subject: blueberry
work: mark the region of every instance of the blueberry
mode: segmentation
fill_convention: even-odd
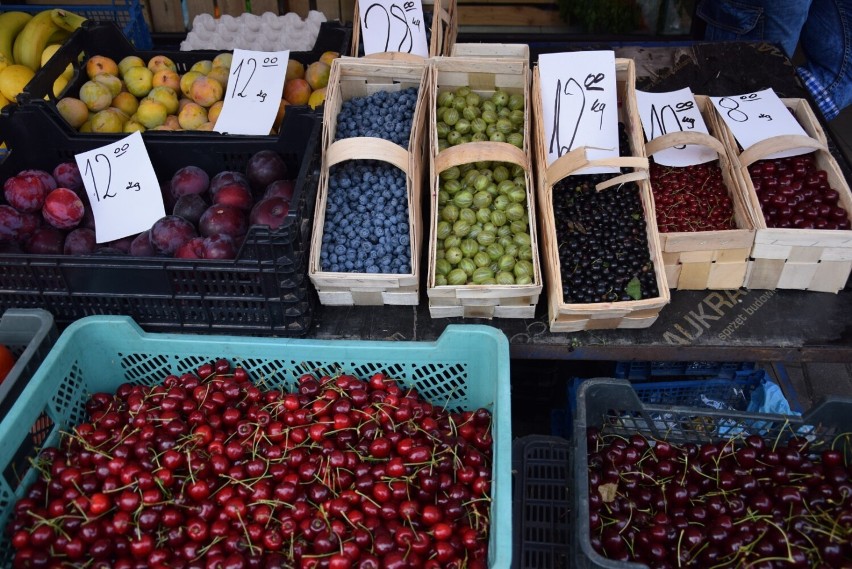
[[[374,265],[371,265],[366,268],[367,273],[379,273],[380,271],[378,266]]]
[[[354,268],[354,262],[349,260],[346,260],[344,264],[347,270],[352,271]]]

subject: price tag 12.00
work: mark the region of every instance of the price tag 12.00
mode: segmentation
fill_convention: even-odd
[[[366,0],[359,4],[360,23],[364,45],[365,55],[388,52],[402,52],[420,56],[425,58],[430,57],[421,0]]]
[[[232,134],[257,135],[268,135],[273,125],[281,100],[289,56],[289,51],[273,52],[262,52],[234,49],[228,84],[221,111],[214,128],[218,132]]]
[[[680,131],[691,131],[709,134],[708,130],[695,101],[692,91],[688,87],[677,91],[661,93],[653,93],[637,90],[636,95],[639,113],[646,137],[649,141],[668,133]],[[718,157],[717,152],[707,147],[693,144],[679,146],[659,151],[653,157],[655,162],[663,166],[682,167],[710,162]]]
[[[758,142],[773,137],[788,135],[807,135],[796,119],[772,89],[767,89],[759,92],[723,97],[709,97],[717,110],[744,150]],[[772,159],[788,157],[813,152],[813,149],[800,148],[776,153],[766,157]]]
[[[165,216],[165,211],[160,186],[140,133],[136,132],[114,143],[75,156],[89,199],[96,225],[96,242],[102,243],[138,234],[150,228],[156,221]]]
[[[587,157],[593,160],[619,156],[619,146],[615,60],[613,51],[588,51],[539,55],[539,65],[548,165],[570,151],[583,146],[587,147]],[[619,172],[617,168],[583,168],[582,174]]]

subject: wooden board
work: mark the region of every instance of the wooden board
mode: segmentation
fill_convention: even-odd
[[[459,25],[468,26],[496,26],[551,27],[566,26],[565,21],[560,17],[559,12],[554,4],[535,4],[531,5],[519,4],[479,4],[474,5],[468,4],[458,5],[458,19]]]
[[[152,23],[152,28],[154,32],[163,33],[169,33],[186,32],[181,4],[180,0],[148,0]]]

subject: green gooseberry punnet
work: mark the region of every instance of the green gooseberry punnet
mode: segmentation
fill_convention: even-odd
[[[457,265],[463,259],[463,255],[461,250],[457,247],[450,247],[445,250],[445,259],[453,266]]]
[[[451,286],[456,286],[463,285],[467,283],[468,277],[467,273],[463,270],[459,268],[454,269],[446,276],[447,284]]]
[[[459,209],[454,203],[448,203],[441,211],[441,219],[450,223],[454,223],[455,221],[459,219]]]

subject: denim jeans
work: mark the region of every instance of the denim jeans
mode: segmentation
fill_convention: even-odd
[[[792,56],[799,40],[808,62],[798,71],[826,119],[831,120],[846,106],[852,103],[852,0],[701,0],[696,14],[707,22],[705,39],[716,41],[735,40],[763,40],[778,43],[788,56]]]

